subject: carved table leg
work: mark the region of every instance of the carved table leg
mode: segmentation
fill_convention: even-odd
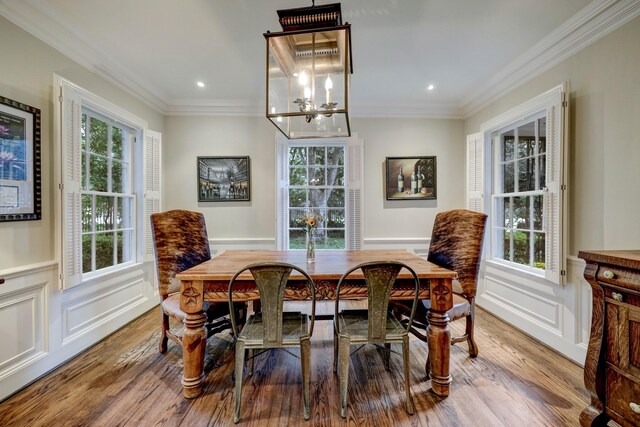
[[[588,281],[592,288],[592,320],[590,338],[584,368],[584,380],[585,386],[590,395],[591,402],[589,406],[584,409],[580,415],[580,423],[582,427],[594,426],[606,426],[610,418],[604,413],[605,385],[605,364],[603,347],[604,319],[605,314],[604,291],[602,287],[597,283],[596,276],[598,265],[591,263],[587,263],[584,274],[585,279]]]
[[[450,368],[450,348],[451,334],[449,328],[449,319],[447,311],[452,308],[452,283],[450,279],[432,279],[430,282],[430,289],[431,307],[429,311],[428,340],[430,367],[427,367],[427,373],[430,377],[432,382],[432,389],[437,395],[445,397],[449,395],[451,381]]]
[[[189,398],[197,397],[201,393],[204,380],[204,359],[206,348],[206,340],[207,336],[205,326],[206,316],[203,310],[203,282],[199,281],[187,282],[181,283],[181,290],[180,307],[186,314],[184,334],[182,340],[184,368],[182,383],[184,397]]]

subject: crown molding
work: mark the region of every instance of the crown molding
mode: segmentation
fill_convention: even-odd
[[[472,93],[463,99],[459,111],[464,118],[468,118],[489,104],[512,90],[537,76],[636,17],[640,14],[640,0],[595,0],[555,30],[514,61],[497,73],[490,79],[482,84],[482,88]]]
[[[265,100],[259,100],[259,103],[249,103],[239,100],[192,99],[173,99],[163,113],[168,116],[265,116]]]
[[[441,119],[463,119],[459,109],[455,104],[361,104],[352,102],[352,107],[351,116],[355,118],[418,118]]]
[[[15,24],[87,69],[118,87],[131,94],[158,112],[163,113],[167,106],[167,101],[159,89],[142,83],[140,78],[136,76],[126,67],[113,58],[103,54],[101,48],[77,32],[70,26],[51,8],[38,0],[0,0],[0,14]]]

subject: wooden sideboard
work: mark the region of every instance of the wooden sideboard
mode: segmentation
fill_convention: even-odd
[[[586,261],[584,277],[591,284],[593,296],[591,334],[584,369],[584,381],[591,398],[591,403],[580,415],[581,426],[606,426],[610,419],[625,427],[640,426],[640,250],[626,251],[581,251],[578,256]]]

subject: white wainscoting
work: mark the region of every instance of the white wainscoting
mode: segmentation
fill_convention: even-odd
[[[63,292],[58,291],[58,265],[56,261],[47,262],[0,271],[0,277],[6,281],[0,287],[0,323],[3,333],[3,344],[0,348],[0,401],[14,393],[36,379],[112,333],[158,304],[160,299],[155,294],[155,266],[151,263],[134,266],[112,274],[100,277]]]
[[[564,286],[554,285],[543,278],[533,277],[528,274],[519,274],[496,263],[483,262],[479,282],[477,305],[504,320],[581,365],[584,364],[589,337],[591,317],[591,287],[583,277],[585,262],[575,257],[569,257],[567,282]]]

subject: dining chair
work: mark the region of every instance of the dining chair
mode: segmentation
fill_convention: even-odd
[[[175,277],[178,273],[211,259],[210,249],[204,216],[200,213],[184,210],[172,210],[151,215],[151,224],[156,262],[159,292],[161,301],[161,337],[159,347],[160,354],[166,352],[169,338],[181,346],[181,332],[171,329],[170,319],[183,323],[187,315],[180,309],[180,281]],[[204,302],[204,308],[207,318],[205,326],[209,336],[220,331],[230,328],[231,324],[229,320],[223,317],[229,314],[228,303],[210,303]],[[244,318],[246,305],[237,304],[235,308],[239,317]]]
[[[390,357],[390,343],[402,343],[405,384],[406,409],[409,414],[413,414],[414,407],[410,389],[409,339],[408,333],[411,327],[418,300],[419,284],[418,276],[412,268],[403,263],[395,261],[364,262],[352,268],[343,274],[337,285],[334,324],[334,373],[338,371],[339,363],[339,373],[341,416],[346,418],[349,362],[351,345],[378,344],[385,344],[385,367],[389,371]],[[389,313],[389,303],[390,293],[398,275],[403,268],[410,272],[415,283],[415,289],[411,314],[407,325],[403,326],[400,322]],[[344,281],[356,270],[362,270],[366,284],[368,296],[368,309],[339,311],[340,295],[340,289]]]
[[[316,294],[314,282],[306,272],[297,266],[285,263],[255,263],[244,267],[233,276],[229,284],[229,308],[233,308],[233,286],[240,275],[247,271],[251,273],[259,291],[261,311],[250,316],[241,332],[238,332],[237,323],[235,317],[232,312],[231,319],[234,336],[237,337],[236,346],[235,391],[234,423],[238,423],[240,418],[242,387],[245,359],[245,350],[248,350],[250,359],[250,375],[253,371],[254,349],[266,349],[299,347],[302,372],[304,415],[305,421],[310,419],[310,338],[313,333],[315,316]],[[310,316],[300,312],[283,312],[284,293],[291,274],[294,270],[302,275],[309,285],[312,302]]]
[[[478,275],[482,252],[487,215],[462,209],[438,213],[435,218],[427,260],[442,267],[456,271],[458,277],[453,282],[453,308],[447,312],[451,322],[465,317],[466,321],[465,335],[451,338],[451,345],[467,340],[470,357],[476,357],[479,351],[474,334],[475,308],[475,300],[477,289]],[[424,332],[428,325],[428,318],[430,307],[430,300],[424,300],[419,305],[411,332],[421,340],[427,341],[427,336]],[[408,307],[397,304],[393,307],[400,310],[404,315],[408,315]],[[428,358],[427,363],[427,372],[430,372]]]

